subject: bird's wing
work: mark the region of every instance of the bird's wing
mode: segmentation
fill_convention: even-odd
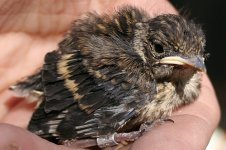
[[[126,81],[130,80],[125,70],[136,69],[139,73],[140,62],[138,62],[139,56],[132,49],[132,45],[134,25],[136,22],[148,20],[147,19],[146,15],[133,7],[126,7],[111,18],[107,17],[99,16],[95,14],[88,14],[88,16],[75,22],[67,37],[59,45],[59,50],[47,54],[45,58],[45,62],[42,73],[42,79],[45,97],[45,111],[49,112],[63,109],[72,104],[77,103],[80,108],[88,113],[92,112],[103,105],[107,101],[101,95],[118,99],[123,99],[119,96],[131,95],[130,89],[133,88],[133,83]],[[59,101],[62,99],[66,99],[63,101]],[[135,78],[140,78],[136,76]]]
[[[53,111],[60,111],[76,103],[79,107],[82,111],[83,110],[89,114],[97,109],[103,105],[107,100],[103,99],[104,93],[103,87],[96,84],[93,77],[88,72],[85,67],[82,63],[83,58],[82,57],[79,50],[75,50],[68,54],[59,55],[57,51],[52,52],[47,54],[45,58],[45,62],[42,73],[42,79],[45,98],[45,104],[44,108],[46,113]]]
[[[142,74],[139,69],[141,64],[138,61],[139,57],[132,49],[133,30],[135,21],[142,20],[143,15],[138,12],[140,11],[130,8],[120,12],[111,19],[107,17],[104,19],[97,15],[91,14],[85,19],[75,22],[73,29],[65,39],[59,45],[59,50],[48,53],[45,58],[45,63],[42,70],[42,79],[44,94],[45,97],[43,102],[33,115],[29,125],[29,130],[33,131],[41,136],[46,138],[54,136],[64,140],[74,138],[93,138],[115,132],[120,129],[130,120],[137,115],[138,109],[143,107],[146,102],[151,100],[154,90],[147,88],[139,89],[138,82],[142,85],[150,85],[153,83],[146,83],[146,80],[142,80]],[[127,72],[137,72],[135,76]]]
[[[93,137],[97,137],[108,133],[112,133],[116,131],[132,118],[136,115],[136,103],[132,103],[137,99],[136,94],[138,91],[135,92],[131,89],[135,88],[131,84],[123,80],[125,73],[123,72],[119,72],[115,66],[104,67],[93,74],[93,71],[89,72],[86,67],[82,63],[82,57],[79,50],[77,50],[67,54],[60,55],[57,50],[47,54],[45,58],[45,63],[42,70],[42,80],[44,95],[45,95],[43,103],[39,107],[34,113],[28,127],[31,131],[45,138],[58,137],[62,139],[78,138]],[[101,81],[103,77],[106,81]]]

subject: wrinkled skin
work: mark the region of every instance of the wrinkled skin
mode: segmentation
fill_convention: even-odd
[[[54,0],[50,1],[21,1],[18,3],[4,0],[0,0],[0,48],[1,50],[0,61],[0,123],[0,149],[13,149],[20,148],[25,150],[34,149],[32,150],[45,149],[67,150],[67,147],[56,145],[40,138],[21,128],[25,128],[34,109],[34,104],[28,104],[23,99],[15,97],[12,92],[8,91],[8,87],[22,77],[29,75],[41,66],[45,53],[54,49],[57,47],[57,43],[61,40],[63,35],[70,25],[70,22],[86,11],[96,10],[98,13],[105,12],[111,13],[117,6],[124,4],[131,4],[143,8],[149,12],[151,16],[162,13],[177,13],[175,9],[170,5],[168,1],[162,0],[158,1],[150,0],[136,1],[138,2],[121,0],[115,1],[96,1],[92,0],[74,1],[60,1],[56,3]],[[217,100],[212,86],[207,75],[203,75],[201,94],[196,102],[188,106],[181,108],[174,112],[171,118],[175,123],[168,122],[156,127],[140,138],[134,143],[122,149],[157,149],[161,150],[168,149],[205,149],[214,130],[219,122],[220,112]]]

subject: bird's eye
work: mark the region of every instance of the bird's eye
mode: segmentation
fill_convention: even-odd
[[[162,45],[160,44],[154,44],[155,51],[158,53],[163,53],[164,51],[164,49]]]

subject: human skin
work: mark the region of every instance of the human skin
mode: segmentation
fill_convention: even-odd
[[[125,4],[130,4],[145,9],[153,16],[164,13],[172,13],[177,14],[176,10],[170,5],[168,1],[162,0],[148,0],[138,1],[120,0],[116,1],[106,0],[90,0],[72,1],[66,0],[62,1],[48,0],[30,1],[22,0],[16,3],[14,1],[0,0],[0,47],[1,51],[0,60],[0,138],[0,150],[22,149],[25,150],[53,150],[69,150],[68,147],[56,145],[40,138],[24,129],[25,128],[34,109],[35,104],[31,103],[27,103],[24,99],[15,97],[13,92],[8,91],[8,87],[14,83],[22,77],[29,75],[42,65],[44,56],[47,52],[57,48],[57,43],[62,39],[64,34],[70,26],[71,22],[87,11],[95,11],[99,13],[112,13],[114,9]],[[205,149],[214,130],[217,126],[220,116],[220,111],[214,90],[206,74],[203,73],[201,93],[197,101],[190,105],[180,108],[173,113],[171,118],[175,123],[167,122],[153,128],[133,143],[122,149],[143,149],[141,150],[151,149],[166,150],[164,149],[184,150],[188,149],[197,150]]]

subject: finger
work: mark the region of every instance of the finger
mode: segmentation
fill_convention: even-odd
[[[205,121],[198,118],[194,116],[186,115],[182,115],[184,116],[173,116],[174,123],[165,123],[151,130],[146,134],[145,134],[140,138],[131,146],[131,150],[135,150],[140,149],[145,150],[154,149],[163,150],[170,149],[179,150],[184,149],[182,150],[199,149],[205,149],[205,148],[209,141],[210,135],[210,133],[209,126],[207,126]]]
[[[1,122],[11,124],[19,127],[26,128],[31,117],[32,113],[33,113],[35,104],[33,103],[29,103],[25,100],[24,99],[20,99],[19,102],[16,102],[16,105],[14,107],[10,108],[9,112],[2,118]],[[9,102],[12,101],[14,100],[10,100]],[[17,101],[16,99],[15,100]]]
[[[165,0],[157,0],[159,1],[149,0],[136,1],[126,0],[121,0],[117,1],[110,1],[113,3],[107,8],[108,12],[113,12],[119,8],[125,5],[137,6],[135,7],[141,8],[147,11],[150,15],[150,16],[154,16],[167,13],[177,14],[177,12],[175,8],[169,2]],[[105,9],[104,11],[106,11]]]
[[[0,118],[0,122],[7,123],[15,125],[22,127],[26,127],[29,119],[30,118],[34,108],[35,104],[31,103],[29,103],[23,98],[14,97],[12,92],[11,92],[7,90],[6,91],[0,94],[1,99],[0,102],[0,114],[1,114]]]
[[[1,94],[0,92],[0,121],[3,119],[8,112],[9,110],[9,106],[8,108],[7,103],[11,96],[10,94],[6,92],[2,92]]]
[[[17,127],[5,124],[0,124],[0,149],[3,150],[13,150],[17,149],[30,150],[53,150],[71,150],[71,149],[63,146],[56,145],[45,140],[40,138],[37,136],[27,131]],[[81,149],[73,149],[74,150],[83,150]]]

